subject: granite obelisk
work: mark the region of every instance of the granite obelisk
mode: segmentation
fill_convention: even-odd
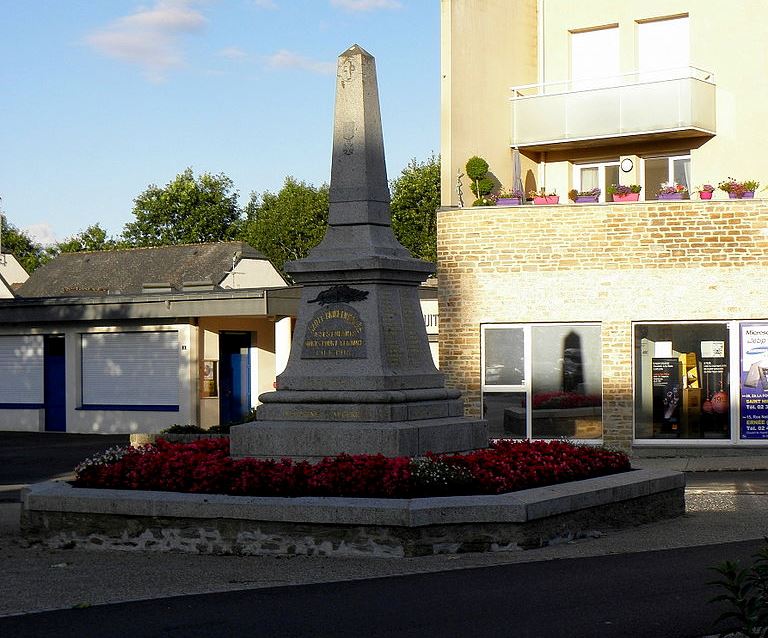
[[[341,453],[382,453],[389,456],[478,449],[487,446],[487,424],[481,420],[465,418],[459,391],[445,389],[443,375],[434,367],[420,307],[418,287],[434,270],[434,265],[413,258],[392,233],[375,63],[374,58],[356,44],[338,57],[328,228],[323,240],[304,259],[286,264],[286,270],[303,286],[289,360],[285,371],[277,377],[276,391],[261,395],[256,421],[231,429],[232,456],[316,458]]]

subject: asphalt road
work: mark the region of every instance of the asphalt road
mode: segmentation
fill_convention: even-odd
[[[672,550],[538,562],[353,581],[185,596],[0,618],[0,635],[22,638],[103,636],[136,638],[153,636],[174,637],[263,636],[273,638],[300,636],[345,638],[350,637],[492,637],[626,638],[695,637],[714,633],[713,623],[723,608],[707,603],[719,590],[707,583],[716,575],[708,568],[726,559],[746,559],[762,545],[761,540]]]
[[[130,435],[44,433],[0,432],[0,502],[18,502],[20,494],[20,486],[56,478],[69,476],[78,463],[91,455],[105,450],[116,445],[128,445]]]

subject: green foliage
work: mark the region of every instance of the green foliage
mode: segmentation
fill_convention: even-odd
[[[488,163],[482,157],[474,156],[467,161],[465,168],[466,175],[473,181],[482,179],[485,176],[489,169]]]
[[[245,219],[237,237],[266,254],[276,268],[282,271],[286,262],[303,258],[323,237],[327,223],[329,206],[329,187],[325,184],[317,188],[288,176],[279,192],[252,193],[249,201],[245,208]]]
[[[497,204],[494,199],[490,197],[482,197],[478,198],[474,201],[472,205],[473,207],[486,206],[493,206]]]
[[[431,262],[436,262],[436,240],[437,210],[440,205],[440,157],[433,155],[425,161],[419,164],[414,157],[402,171],[399,177],[391,181],[391,209],[393,230],[399,242],[407,248],[413,256]]]
[[[477,197],[481,197],[490,194],[493,189],[495,185],[494,181],[490,178],[486,177],[472,182],[470,187],[472,191]]]
[[[108,250],[113,249],[119,246],[115,240],[107,237],[106,231],[97,223],[88,227],[87,229],[70,238],[56,244],[54,250],[55,254],[70,252],[97,251]]]
[[[741,568],[738,563],[727,561],[712,568],[720,575],[720,579],[709,583],[723,588],[726,592],[711,599],[710,602],[727,602],[730,608],[718,617],[716,624],[726,620],[735,620],[738,624],[736,628],[746,638],[764,638],[768,633],[768,546],[762,548],[754,557],[754,562],[748,568]]]
[[[223,174],[214,175],[205,173],[196,178],[191,168],[187,169],[163,188],[151,185],[135,199],[133,213],[137,221],[126,223],[122,237],[127,244],[133,246],[152,246],[223,241],[233,239],[241,216],[241,211],[238,205],[238,195],[231,180]]]
[[[472,493],[474,486],[473,474],[465,467],[447,462],[437,457],[429,456],[422,458],[415,458],[410,462],[411,480],[415,496],[435,496],[465,494]]]
[[[34,241],[26,232],[20,230],[9,222],[4,214],[0,213],[0,237],[2,244],[2,252],[13,255],[20,264],[29,274],[40,266],[50,260],[50,256],[42,246]]]

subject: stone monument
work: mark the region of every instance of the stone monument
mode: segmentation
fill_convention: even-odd
[[[428,452],[466,451],[488,446],[487,424],[483,420],[464,418],[461,392],[444,388],[444,377],[433,365],[419,300],[418,287],[434,270],[434,265],[411,257],[392,232],[376,74],[374,58],[356,44],[338,57],[328,229],[323,239],[306,258],[286,264],[286,269],[303,287],[287,369],[277,377],[276,391],[261,395],[256,421],[231,428],[231,450],[233,457],[292,458],[314,459],[344,453],[418,456]]]

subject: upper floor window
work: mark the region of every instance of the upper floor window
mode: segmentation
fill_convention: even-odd
[[[619,32],[617,24],[588,30],[571,31],[571,78],[574,90],[593,88],[610,85],[615,78],[620,72],[619,57]],[[613,78],[610,82],[607,78]]]
[[[689,25],[689,18],[685,15],[671,18],[640,21],[637,25],[637,43],[638,69],[642,80],[663,80],[670,70],[679,70],[690,66]]]

